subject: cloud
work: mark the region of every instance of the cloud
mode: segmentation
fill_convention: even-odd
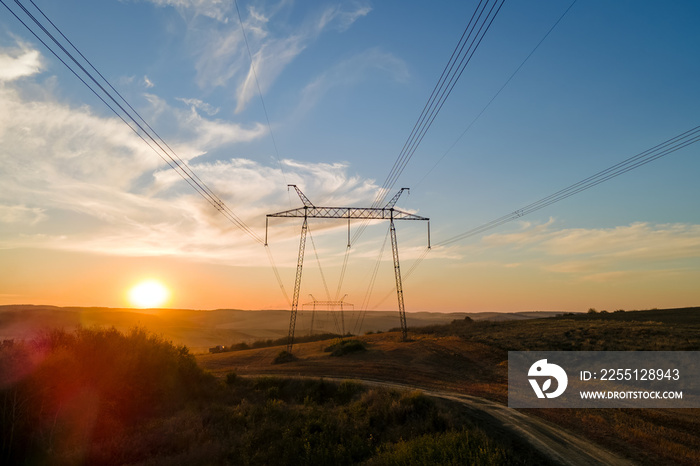
[[[602,281],[615,278],[631,278],[655,269],[657,273],[675,270],[688,261],[697,261],[700,257],[700,224],[656,224],[641,222],[610,228],[583,228],[557,229],[554,219],[542,225],[524,224],[519,232],[489,235],[483,238],[483,244],[491,247],[506,248],[525,254],[534,252],[539,257],[538,262],[543,269],[556,273],[573,274],[589,281]]]
[[[30,225],[34,225],[47,217],[44,212],[44,209],[36,207],[31,208],[24,205],[0,205],[0,223],[18,223]]]
[[[306,86],[301,93],[301,103],[296,112],[304,113],[313,107],[325,95],[331,92],[334,88],[350,86],[361,81],[377,70],[384,72],[394,81],[402,83],[407,81],[409,76],[408,68],[405,62],[399,58],[378,48],[371,48],[338,63],[323,73]]]
[[[543,251],[552,256],[602,256],[620,259],[628,258],[647,259],[700,257],[700,225],[686,224],[654,224],[643,222],[637,222],[629,225],[597,229],[555,229],[555,220],[551,219],[546,223],[539,225],[526,225],[524,229],[515,233],[489,235],[483,239],[486,244],[496,246],[533,247]]]
[[[367,5],[358,5],[356,9],[345,11],[339,6],[329,8],[323,12],[317,24],[317,27],[320,31],[329,25],[335,24],[335,27],[338,31],[343,32],[350,28],[354,22],[370,13],[373,9]]]
[[[209,115],[212,116],[218,113],[220,109],[198,99],[178,98],[176,99],[184,103],[189,106],[193,111],[200,110]]]
[[[253,54],[252,62],[244,79],[237,89],[236,94],[237,100],[236,113],[240,113],[257,93],[257,88],[259,84],[261,93],[267,91],[285,67],[306,48],[306,38],[302,36],[291,36],[274,40],[270,40],[261,45],[258,51]]]
[[[0,165],[0,248],[47,248],[120,255],[174,255],[206,261],[246,266],[259,265],[262,250],[197,194],[119,119],[99,116],[86,106],[76,107],[57,101],[46,93],[31,100],[13,82],[0,87]],[[207,118],[196,111],[207,106],[192,99],[189,109],[175,108],[156,96],[150,95],[151,111],[155,115],[167,115],[176,121],[178,140],[172,144],[194,171],[234,212],[260,236],[264,234],[265,214],[285,209],[292,198],[286,191],[285,179],[299,184],[321,202],[330,201],[344,203],[359,199],[370,202],[376,187],[373,182],[351,174],[349,164],[306,163],[293,160],[282,160],[284,174],[278,163],[268,166],[242,157],[215,161],[196,159],[197,155],[264,136],[266,128],[258,123],[245,128],[229,121]],[[287,223],[272,226],[277,245],[298,243],[298,226]]]
[[[211,18],[223,22],[227,22],[232,8],[232,2],[223,0],[146,0],[160,7],[173,7],[184,16],[202,16]]]
[[[43,67],[40,53],[36,50],[33,50],[22,44],[15,48],[0,48],[0,82],[7,82],[34,75],[42,71]]]
[[[267,9],[252,5],[241,11],[243,26],[248,43],[246,44],[238,22],[209,24],[205,26],[196,22],[190,24],[193,52],[196,57],[196,82],[203,89],[226,87],[233,83],[237,102],[235,111],[240,114],[258,93],[258,86],[263,94],[269,90],[287,66],[291,63],[311,44],[327,31],[332,30],[344,32],[356,21],[370,12],[371,8],[364,5],[357,5],[352,8],[333,7],[310,12],[299,24],[289,24],[288,19],[291,15],[281,13],[292,4],[282,2]],[[249,46],[252,58],[248,52]]]
[[[221,119],[212,119],[201,115],[198,110],[202,110],[211,116],[219,110],[198,99],[178,98],[178,100],[188,105],[188,110],[170,106],[165,100],[154,94],[147,94],[146,97],[150,104],[151,117],[155,120],[167,118],[177,129],[176,153],[184,160],[189,160],[207,153],[208,151],[228,145],[243,142],[249,142],[265,136],[267,132],[267,127],[261,123],[253,123],[246,126]]]
[[[144,84],[146,88],[152,88],[156,85],[147,77],[149,76],[144,76],[143,79]]]

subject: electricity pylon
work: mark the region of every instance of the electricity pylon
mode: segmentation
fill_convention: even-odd
[[[288,336],[287,351],[291,352],[294,340],[294,336],[299,299],[307,231],[308,231],[308,218],[348,218],[348,248],[350,244],[350,219],[388,219],[390,223],[390,229],[399,313],[403,341],[407,340],[407,330],[402,283],[399,262],[398,245],[394,220],[419,220],[428,222],[428,248],[430,248],[430,233],[429,218],[423,217],[393,208],[404,190],[409,188],[401,188],[397,194],[382,208],[328,207],[319,207],[314,205],[302,192],[296,185],[291,184],[287,187],[293,187],[303,203],[303,207],[266,215],[266,229],[265,244],[267,246],[269,217],[286,217],[303,218],[299,249]]]
[[[317,306],[325,306],[330,311],[336,307],[340,307],[340,318],[341,322],[340,326],[341,338],[344,338],[345,332],[344,307],[351,307],[354,311],[354,304],[343,301],[348,294],[344,295],[342,299],[338,301],[321,301],[316,299],[313,295],[309,294],[313,301],[302,304],[302,309],[305,306],[312,306],[312,314],[309,335],[313,335],[313,330],[315,314]],[[337,327],[337,320],[336,325]]]

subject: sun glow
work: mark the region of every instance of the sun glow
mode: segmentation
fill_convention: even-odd
[[[153,280],[149,280],[140,283],[129,290],[129,300],[134,307],[145,308],[150,308],[162,306],[167,300],[169,296],[169,291],[164,285],[157,281]]]

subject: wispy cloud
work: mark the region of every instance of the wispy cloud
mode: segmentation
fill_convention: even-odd
[[[21,204],[19,205],[0,205],[0,223],[8,223],[6,224],[16,223],[34,225],[42,220],[46,218],[44,209],[37,207],[33,207],[31,208]]]
[[[297,113],[303,113],[314,107],[321,98],[335,88],[353,85],[365,79],[373,72],[380,71],[384,73],[392,80],[402,83],[407,81],[409,77],[408,67],[404,61],[389,53],[376,48],[371,48],[339,62],[316,78],[303,89]]]
[[[261,123],[253,123],[245,125],[221,119],[215,119],[209,118],[218,113],[218,109],[198,99],[179,98],[178,100],[186,104],[187,108],[172,106],[165,100],[154,94],[145,94],[150,106],[150,113],[153,120],[167,119],[169,123],[177,128],[175,139],[178,155],[185,160],[190,160],[206,153],[211,150],[224,146],[241,142],[249,142],[267,135],[267,128]],[[209,115],[207,116],[200,115],[200,110]]]
[[[233,6],[231,1],[221,0],[146,0],[156,5],[163,7],[172,7],[178,10],[182,15],[193,16],[205,16],[219,21],[226,22]]]
[[[317,8],[298,23],[290,24],[288,10],[294,5],[284,1],[271,6],[251,5],[241,9],[242,20],[252,59],[249,55],[237,16],[234,20],[229,21],[228,13],[235,14],[226,10],[218,3],[205,2],[201,5],[173,0],[151,0],[158,4],[174,6],[188,21],[190,46],[195,57],[196,82],[203,89],[233,86],[236,103],[235,111],[240,114],[258,92],[258,84],[263,94],[269,90],[287,66],[295,60],[310,44],[319,39],[322,34],[330,30],[345,32],[353,23],[370,12],[371,8],[363,3],[347,7],[331,7]]]
[[[573,229],[557,229],[554,220],[550,219],[548,223],[537,225],[527,225],[520,232],[490,235],[484,238],[484,242],[489,245],[500,246],[533,247],[543,251],[552,256],[578,256],[578,255],[644,259],[700,257],[700,225],[686,224],[653,224],[645,222],[636,222],[631,224],[612,228],[590,229],[577,228]]]
[[[6,82],[0,89],[0,183],[0,248],[26,247],[64,249],[122,255],[176,255],[210,261],[244,265],[259,264],[261,254],[246,237],[200,197],[120,120],[97,115],[87,107],[72,107],[45,94],[28,99],[15,82]],[[190,108],[172,107],[156,96],[151,96],[153,112],[170,115],[178,125],[179,138],[173,145],[199,176],[252,228],[263,235],[265,215],[287,205],[289,197],[282,181],[285,177],[309,190],[320,201],[331,200],[344,203],[351,199],[370,200],[376,187],[373,182],[350,174],[348,164],[307,163],[283,159],[284,175],[277,163],[269,166],[242,157],[213,161],[195,158],[198,154],[262,137],[266,129],[257,123],[245,129],[238,124],[201,115],[196,110],[207,107],[201,102],[183,100]],[[275,226],[277,241],[296,240],[297,230],[287,235],[287,226]]]
[[[355,21],[369,14],[373,9],[367,5],[356,5],[356,8],[348,10],[343,10],[340,6],[330,8],[323,13],[319,22],[319,28],[321,29],[330,24],[336,24],[336,29],[341,32],[345,31],[350,28]]]
[[[215,107],[199,99],[187,98],[178,98],[178,100],[191,107],[193,111],[200,110],[209,115],[210,117],[216,114],[221,110],[217,107]]]
[[[656,224],[641,222],[610,228],[588,229],[581,228],[563,229],[557,228],[555,220],[551,219],[547,223],[538,225],[524,224],[521,230],[513,233],[495,234],[484,237],[483,244],[491,247],[510,248],[525,253],[532,251],[540,255],[540,262],[543,268],[553,272],[577,275],[586,280],[599,281],[614,277],[631,277],[654,270],[676,270],[683,261],[697,261],[700,257],[700,225],[692,224]]]

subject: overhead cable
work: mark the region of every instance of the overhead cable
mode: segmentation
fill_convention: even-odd
[[[109,82],[32,0],[29,1],[47,22],[69,45],[64,45],[55,34],[49,31],[49,26],[31,12],[18,0],[13,1],[38,29],[34,29],[20,17],[21,13],[10,8],[4,0],[0,0],[3,6],[92,92],[118,117],[203,198],[232,223],[255,241],[264,245],[263,239],[258,235],[219,198],[170,147],[114,88]],[[82,60],[82,62],[67,48],[74,49]],[[88,69],[92,69],[100,79]]]
[[[404,276],[404,281],[408,281],[409,278],[432,249],[443,247],[483,233],[504,224],[517,219],[584,191],[604,182],[666,156],[700,141],[700,125],[665,141],[649,149],[616,164],[539,200],[496,219],[434,244],[431,250],[426,248]],[[393,294],[395,289],[391,289],[373,308],[374,310]]]
[[[379,207],[384,201],[389,192],[393,187],[412,157],[466,68],[506,0],[480,0],[451,55],[430,95],[390,171],[375,198],[372,207]],[[353,244],[361,236],[368,225],[366,220],[357,230],[352,239]]]
[[[286,176],[277,145],[272,129],[267,109],[259,82],[257,72],[248,40],[241,14],[239,8],[237,0],[234,0],[234,3],[239,21],[239,22],[246,47],[251,64],[251,68],[258,92],[270,135],[273,146],[283,177],[285,186],[287,182]]]
[[[577,0],[574,0],[569,6],[559,17],[542,38],[508,78],[496,93],[467,126],[459,136],[430,169],[426,171],[418,182],[411,187],[417,188],[444,159],[449,153],[481,117],[495,100],[523,67],[552,32],[572,8]]]
[[[700,140],[700,125],[692,129],[659,144],[649,149],[556,192],[539,200],[473,229],[464,232],[437,243],[436,246],[445,246],[453,243],[484,232],[503,224],[522,217],[588,189],[648,163],[670,154],[697,142]]]
[[[384,183],[375,203],[380,205],[394,185],[420,144],[470,61],[501,8],[506,0],[496,0],[491,4],[482,0],[477,7],[456,49],[442,74],[421,114]]]

